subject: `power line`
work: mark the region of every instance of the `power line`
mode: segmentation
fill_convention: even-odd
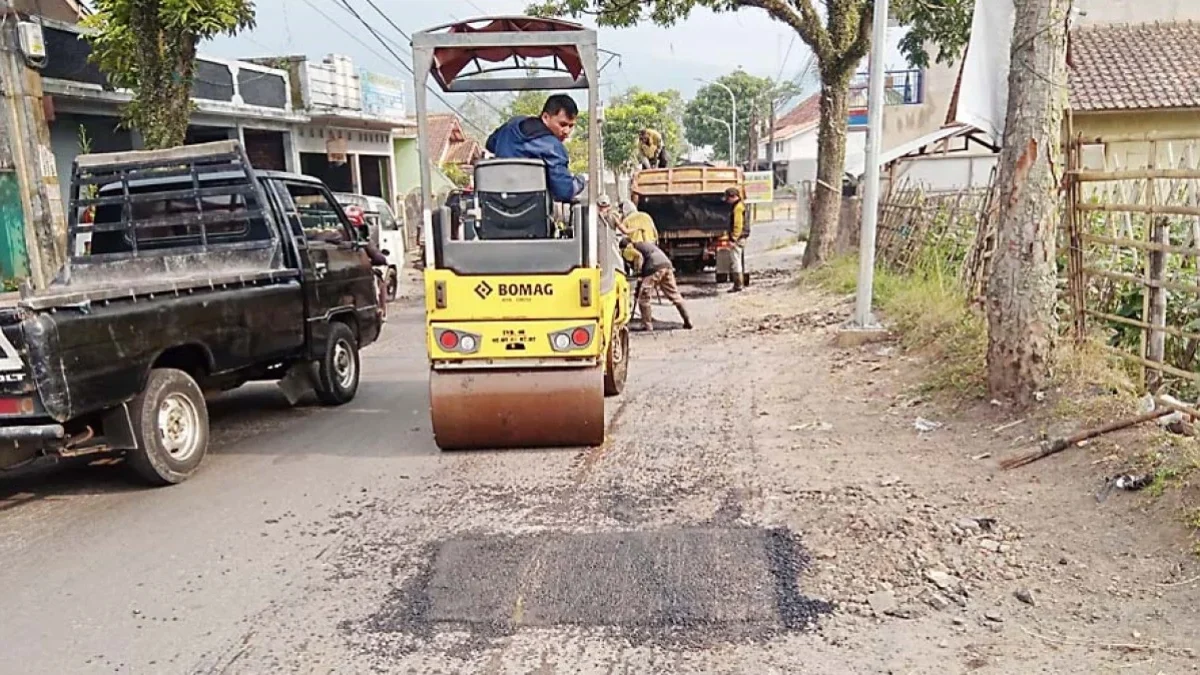
[[[376,39],[406,71],[412,74],[413,70],[374,30],[361,16],[343,0],[341,0],[342,6],[359,20]],[[459,114],[464,122],[481,133],[486,134],[491,132],[482,129],[462,115],[461,111],[438,92],[426,83],[426,87],[434,96],[451,110]],[[332,24],[357,41],[360,37],[341,25],[318,7],[310,0],[302,0]],[[369,52],[386,62],[389,58],[368,47],[363,46]]]
[[[367,4],[373,9],[395,30],[411,43],[413,38],[405,31],[386,13],[378,6],[374,0],[366,0]],[[478,95],[473,95],[474,98],[499,115],[503,116],[505,112],[496,107],[483,97]],[[391,42],[390,40],[377,34],[371,27],[367,28],[382,42]],[[366,22],[355,11],[351,10],[356,17],[366,25]],[[349,9],[348,0],[339,0]]]

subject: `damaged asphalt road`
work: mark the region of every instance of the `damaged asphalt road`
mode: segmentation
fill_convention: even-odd
[[[723,640],[763,640],[780,633],[805,630],[830,607],[797,586],[807,555],[793,533],[736,520],[742,510],[719,468],[733,456],[693,450],[734,434],[737,415],[722,401],[729,364],[715,358],[693,366],[699,351],[673,353],[682,333],[665,330],[635,346],[635,366],[626,396],[608,405],[613,438],[596,450],[440,454],[430,438],[420,308],[411,300],[393,308],[382,341],[363,353],[364,379],[358,398],[346,408],[289,407],[271,386],[246,387],[210,402],[215,438],[207,464],[193,480],[170,489],[144,490],[126,482],[118,466],[63,466],[0,480],[0,572],[9,611],[0,615],[8,672],[332,672],[391,671],[407,661],[457,672],[504,645],[539,631],[594,630],[637,642],[701,646]],[[700,315],[714,321],[720,296],[699,285]],[[697,419],[666,415],[671,395],[694,408]],[[705,382],[671,376],[682,365]],[[688,504],[704,497],[715,499],[713,510]],[[448,639],[457,644],[440,657],[436,643]],[[701,474],[687,470],[697,460],[711,466]]]
[[[784,227],[756,225],[749,266],[766,271],[737,297],[694,284],[687,298],[697,329],[635,334],[628,389],[608,404],[609,440],[592,449],[439,453],[430,436],[421,308],[411,300],[392,306],[382,340],[364,352],[360,396],[346,408],[291,407],[270,387],[250,387],[212,401],[213,451],[196,477],[172,489],[146,490],[130,485],[116,467],[68,467],[0,480],[0,582],[5,590],[2,673],[506,673],[642,674],[647,673],[917,673],[1134,672],[1149,657],[1156,672],[1190,672],[1198,661],[1178,647],[1199,641],[1195,588],[1158,588],[1168,557],[1123,558],[1123,550],[1151,550],[1135,520],[1103,522],[1113,547],[1096,549],[1085,527],[1056,520],[1038,530],[1037,513],[1069,519],[1075,493],[1046,479],[1043,490],[984,476],[973,440],[948,427],[924,436],[913,431],[908,407],[893,420],[884,361],[857,369],[827,343],[840,306],[800,294],[789,275],[771,271],[795,267],[798,249],[773,246]],[[1084,636],[1130,636],[1132,628],[1166,650],[1120,653],[1087,647]],[[1055,644],[1039,636],[1073,636],[1078,645]]]

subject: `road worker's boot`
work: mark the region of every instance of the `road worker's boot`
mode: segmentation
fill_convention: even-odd
[[[744,286],[744,282],[742,274],[731,274],[733,285],[729,292],[734,293],[743,291]]]
[[[645,302],[644,304],[639,304],[639,312],[643,329],[648,332],[653,331],[653,323],[651,306],[649,302]]]
[[[682,303],[675,305],[683,322],[683,328],[689,330],[693,329],[693,325],[690,319],[690,317],[684,305]]]

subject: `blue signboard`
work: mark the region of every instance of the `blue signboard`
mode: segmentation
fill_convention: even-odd
[[[405,115],[405,102],[403,82],[395,78],[365,70],[360,70],[359,75],[362,97],[362,108],[365,113],[391,119],[403,119]]]

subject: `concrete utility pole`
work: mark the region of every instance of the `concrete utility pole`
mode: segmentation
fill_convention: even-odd
[[[43,102],[40,74],[28,67],[20,47],[17,25],[20,19],[11,0],[0,0],[0,149],[0,244],[4,246],[3,273],[14,277],[26,277],[35,288],[45,288],[65,262],[66,242],[66,222]],[[21,222],[13,222],[14,201],[20,203]]]
[[[876,250],[876,235],[880,190],[880,161],[882,142],[884,107],[884,74],[889,5],[888,0],[874,0],[874,21],[869,66],[868,107],[868,135],[865,161],[864,192],[862,204],[860,247],[860,268],[858,278],[854,327],[869,330],[877,325],[871,311]]]

